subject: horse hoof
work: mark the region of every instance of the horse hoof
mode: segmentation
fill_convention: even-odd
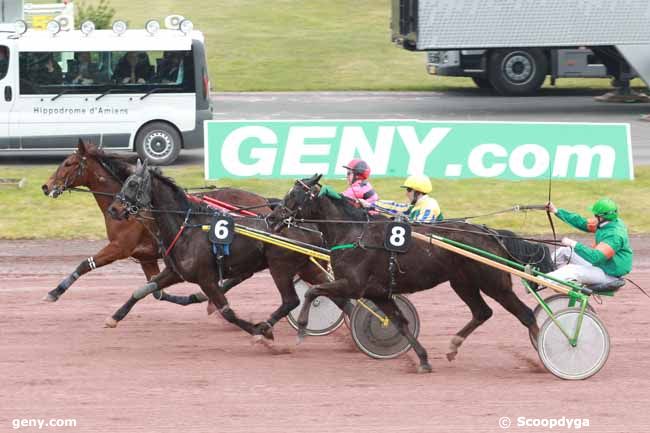
[[[446,356],[449,362],[455,361],[454,360],[457,354],[457,352],[449,352],[451,353],[447,353]]]
[[[304,334],[300,333],[298,333],[296,340],[296,346],[300,345],[304,340],[305,336]]]
[[[208,316],[214,314],[217,310],[216,306],[211,302],[208,302],[208,304],[206,308]]]
[[[432,373],[432,368],[430,364],[422,364],[417,367],[417,373],[419,374],[428,373]]]
[[[49,302],[56,302],[58,299],[58,297],[56,297],[48,293],[42,299],[42,301]]]
[[[274,335],[271,327],[263,331],[262,334],[265,339],[272,341],[274,341]]]
[[[105,327],[108,328],[116,328],[118,324],[118,321],[117,321],[111,317],[110,317],[105,320]]]

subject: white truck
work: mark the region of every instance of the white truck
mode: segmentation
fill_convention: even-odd
[[[520,48],[499,49],[428,51],[426,69],[429,74],[441,76],[470,77],[479,88],[493,89],[503,95],[534,95],[543,84],[547,76],[550,76],[551,84],[555,84],[556,79],[569,77],[576,78],[608,78],[607,69],[598,56],[591,50],[584,47],[562,49]]]
[[[549,74],[552,82],[561,77],[613,77],[615,87],[629,91],[629,81],[638,74],[647,83],[650,76],[650,3],[645,0],[483,0],[392,0],[392,40],[407,50],[428,51],[427,68],[430,74],[471,77],[478,86],[492,88],[504,95],[534,95]]]

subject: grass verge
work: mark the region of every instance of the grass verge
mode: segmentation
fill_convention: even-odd
[[[42,239],[46,238],[77,239],[105,239],[104,218],[91,195],[83,193],[65,194],[54,200],[43,195],[40,187],[55,170],[55,166],[30,167],[0,166],[0,178],[27,178],[25,188],[0,187],[0,239]],[[434,180],[434,190],[432,194],[439,202],[447,218],[478,215],[508,208],[518,204],[545,204],[548,194],[548,181],[505,181],[476,179],[471,180]],[[650,233],[650,167],[637,167],[635,181],[565,181],[553,180],[552,185],[552,199],[557,205],[587,215],[586,207],[599,197],[608,196],[620,203],[621,215],[633,233]],[[474,220],[498,228],[507,228],[517,232],[535,234],[550,233],[545,213],[539,211],[511,213]],[[220,186],[232,186],[256,192],[268,197],[282,197],[291,185],[292,180],[253,180],[225,181],[216,183]],[[163,171],[176,179],[178,183],[186,187],[204,186],[203,167],[197,166],[167,168]],[[404,200],[404,195],[399,186],[402,179],[384,178],[371,181],[383,199]],[[323,181],[341,190],[345,187],[344,180],[327,180]],[[558,231],[571,232],[571,228],[558,221]]]

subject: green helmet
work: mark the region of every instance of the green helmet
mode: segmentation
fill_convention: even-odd
[[[614,201],[608,198],[604,198],[595,202],[589,209],[595,216],[599,216],[607,220],[614,220],[618,218],[618,207]]]

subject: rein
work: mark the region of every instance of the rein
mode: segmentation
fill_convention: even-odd
[[[106,196],[115,197],[117,193],[110,193],[98,191],[91,190],[83,188],[76,187],[73,187],[69,188],[65,188],[65,191],[72,192],[80,192],[89,193]]]
[[[552,245],[560,245],[561,241],[556,239],[552,240],[548,239],[526,238],[526,237],[495,234],[479,231],[449,227],[445,227],[445,223],[458,222],[464,221],[459,219],[455,220],[445,220],[431,224],[419,223],[415,222],[409,223],[413,226],[434,228],[442,230],[470,233],[501,238],[507,238],[518,239],[527,241]],[[345,220],[308,219],[294,219],[290,222],[292,226],[297,227],[296,223],[325,223],[348,224],[387,224],[392,222],[392,220],[374,220],[365,221]]]
[[[173,248],[184,231],[186,227],[190,217],[192,209],[188,208],[185,219],[181,226],[180,226],[179,230],[171,243],[168,247],[165,252],[164,257],[167,257],[171,252]]]

